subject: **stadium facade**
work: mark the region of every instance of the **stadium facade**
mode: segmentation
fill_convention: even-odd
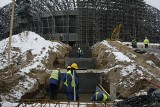
[[[142,41],[147,35],[151,42],[159,42],[160,34],[160,11],[157,9],[147,4],[142,0],[16,0],[15,7],[15,14],[14,19],[13,34],[16,34],[26,30],[35,32],[39,34],[46,39],[51,39],[49,38],[56,39],[62,37],[62,41],[68,43],[73,44],[75,43],[81,45],[91,45],[97,42],[105,39],[111,36],[112,32],[118,25],[122,25],[119,37],[120,40],[125,41],[131,41],[132,38],[136,38],[138,41]],[[0,9],[0,40],[8,37],[9,33],[9,28],[11,12],[11,4],[8,4]]]

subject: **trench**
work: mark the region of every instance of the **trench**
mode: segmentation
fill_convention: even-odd
[[[79,81],[79,101],[90,101],[90,96],[91,98],[92,94],[96,92],[96,88],[99,84],[105,87],[106,90],[110,90],[108,88],[109,88],[105,83],[103,79],[103,73],[99,72],[96,67],[96,63],[94,59],[92,58],[91,51],[90,47],[84,46],[80,48],[83,50],[83,54],[84,54],[82,58],[77,58],[76,52],[78,47],[72,47],[72,49],[69,54],[68,57],[65,58],[65,68],[73,63],[77,63],[78,64],[78,68],[77,73]],[[49,99],[49,85],[46,83],[48,82],[44,82],[44,84],[37,84],[39,85],[37,89],[33,92],[29,94],[30,93],[26,93],[22,98],[23,99]],[[67,99],[66,95],[65,95],[63,87],[62,88],[58,90],[57,100],[66,101]],[[62,75],[64,76],[64,73],[66,73],[66,69],[62,69],[64,70],[61,70]],[[49,81],[47,80],[46,80],[45,81]]]
[[[90,98],[95,91],[96,91],[96,87],[100,84],[103,85],[104,81],[103,83],[103,73],[92,73],[96,71],[92,70],[90,71],[88,70],[77,70],[77,74],[79,79],[79,101],[90,101]],[[49,87],[48,83],[44,82],[44,84],[37,84],[38,86],[36,87],[38,87],[35,91],[26,93],[23,97],[22,95],[22,100],[25,99],[32,99],[30,100],[39,99],[50,99],[49,96],[50,96],[49,91]],[[55,100],[66,101],[67,101],[67,98],[64,91],[63,84],[61,87],[61,89],[58,89],[57,99]],[[62,73],[62,75],[63,77],[65,73]],[[45,81],[47,81],[46,79]],[[62,84],[64,83],[60,83]]]

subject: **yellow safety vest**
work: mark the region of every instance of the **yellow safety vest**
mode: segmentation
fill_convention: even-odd
[[[71,70],[70,70],[66,73],[68,74],[72,77],[71,86],[74,87],[75,87],[74,78],[71,72]],[[67,78],[67,74],[66,76],[66,82],[65,80],[64,85],[66,85],[68,88]]]
[[[51,78],[58,80],[58,75],[59,71],[57,70],[53,70],[50,77]]]
[[[107,99],[107,95],[103,94],[103,101],[106,101]]]
[[[103,94],[103,101],[106,101],[107,99],[107,95]],[[96,102],[98,98],[98,93],[100,92],[96,92]]]
[[[144,41],[144,44],[148,44],[149,42],[148,38],[147,40],[146,38]]]

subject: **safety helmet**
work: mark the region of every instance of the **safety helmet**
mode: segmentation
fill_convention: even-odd
[[[67,69],[71,68],[71,66],[67,66]]]
[[[73,68],[78,69],[78,65],[76,63],[72,63],[71,68]]]
[[[80,50],[80,47],[77,49]]]

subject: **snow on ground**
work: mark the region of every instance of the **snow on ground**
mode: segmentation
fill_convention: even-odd
[[[24,77],[26,79],[22,81],[20,80],[17,86],[15,86],[13,90],[12,88],[10,91],[11,92],[6,95],[5,93],[2,93],[1,96],[2,101],[6,102],[7,100],[11,100],[15,101],[21,99],[21,95],[22,96],[31,89],[32,89],[33,85],[36,83],[36,79],[29,78],[26,74]]]
[[[126,76],[131,73],[134,72],[135,68],[136,70],[136,66],[137,65],[133,64],[122,68],[121,73],[122,76]]]
[[[160,44],[158,43],[149,43],[149,46],[160,46]],[[125,45],[128,44],[131,46],[131,42],[120,42],[119,40],[119,43],[121,43]],[[139,46],[143,46],[145,44],[142,42],[137,42],[138,47]]]
[[[107,73],[116,68],[123,68],[123,66],[121,65],[118,65],[114,66],[110,68],[108,68],[103,71],[101,71]]]
[[[53,51],[57,51],[56,46],[57,48],[57,45],[62,45],[56,42],[52,43],[52,42],[46,40],[37,34],[33,32],[27,31],[24,32],[20,33],[21,34],[13,35],[12,38],[12,47],[16,47],[20,48],[22,53],[26,52],[28,50],[32,50],[32,53],[35,54],[40,54],[41,49],[42,50],[45,46],[46,50],[48,50],[49,46],[52,47],[56,47],[53,49],[56,49]],[[8,45],[5,43],[8,43],[8,38],[2,41],[3,44],[1,45],[5,46]],[[2,52],[4,51],[4,47],[1,47],[1,51],[0,52],[2,51]]]
[[[143,72],[142,71],[137,69],[136,66],[137,66],[135,62],[136,61],[133,61],[130,59],[125,55],[121,52],[111,52],[116,56],[115,60],[116,59],[119,61],[123,61],[121,62],[125,61],[130,62],[134,62],[130,64],[132,65],[130,65],[122,68],[124,69],[121,70],[121,75],[124,76],[125,76],[131,73],[136,71],[138,74],[143,75]],[[153,76],[153,77],[156,76],[151,73],[149,72],[148,71],[147,69],[142,67],[143,66],[138,66],[141,68],[149,74]],[[155,46],[159,46],[160,44],[156,43],[150,43],[149,45]],[[156,65],[150,60],[148,61],[146,61],[146,63],[152,65]],[[125,44],[130,44],[131,46],[131,42],[122,42],[124,43],[120,42],[118,43]],[[142,42],[138,42],[137,45],[139,45],[143,46],[144,44]],[[109,46],[110,48],[113,46],[108,45],[110,44],[106,42],[108,41],[105,42],[106,46]],[[114,46],[113,49],[115,51],[117,51],[117,48],[116,50]],[[136,58],[136,56],[133,57]]]
[[[145,62],[151,65],[155,65],[154,62],[153,62],[150,60],[149,60]]]
[[[116,47],[112,47],[106,40],[101,41],[103,42],[99,42],[101,43],[107,47],[109,49],[107,50],[117,51]],[[96,46],[96,45],[95,44],[95,46]]]
[[[137,93],[135,93],[136,96],[143,95],[147,95],[147,92],[143,91],[145,90],[141,90]]]
[[[121,61],[124,62],[122,61],[131,62],[131,60],[125,55],[121,52],[113,52],[113,54],[117,57],[115,59],[119,60],[117,61]]]
[[[35,66],[39,65],[43,67],[41,60],[43,60],[43,58],[48,58],[48,51],[52,51],[55,52],[59,50],[57,50],[58,46],[63,46],[60,43],[56,42],[51,42],[47,40],[46,40],[37,34],[33,32],[26,31],[19,34],[15,35],[12,36],[12,40],[11,45],[12,45],[11,58],[11,63],[13,63],[14,59],[15,59],[20,55],[22,56],[23,60],[26,60],[26,55],[27,51],[31,50],[32,55],[35,56],[36,56],[33,60],[33,62],[31,62],[30,67],[23,68],[22,71],[24,72],[28,72],[30,71],[26,69],[37,67]],[[8,54],[9,53],[5,50],[8,48],[8,38],[1,41],[0,42],[0,52],[2,55],[1,57],[0,55],[0,60],[3,60],[0,63],[0,69],[2,69],[7,66]],[[18,48],[20,52],[14,51],[13,52],[13,48]],[[16,58],[13,58],[14,57]]]
[[[118,51],[116,48],[117,47],[112,47],[108,42],[104,40],[105,41],[100,42],[103,44],[107,47],[106,49],[108,50],[105,50],[106,52],[111,51],[111,53],[113,53],[115,57],[116,60],[120,62],[133,62],[135,61],[133,61],[129,58],[128,57],[128,56],[123,54],[123,53]],[[136,70],[136,65],[133,63],[130,65],[125,67],[121,65],[117,65],[108,69],[109,68],[105,69],[105,71],[106,73],[115,68],[122,68],[121,72],[119,73],[123,76],[125,76],[133,72],[134,70],[135,68]],[[143,72],[139,72],[140,74]]]
[[[34,61],[30,63],[30,65],[21,69],[21,72],[24,73],[29,73],[31,69],[36,69],[34,68],[38,69],[43,70],[45,69],[45,67],[41,62],[38,62],[40,61],[42,60],[40,60],[37,62]],[[39,67],[38,68],[38,66],[39,66]]]
[[[19,81],[18,85],[13,88],[8,94],[5,93],[0,96],[4,105],[7,105],[4,107],[12,107],[9,102],[7,103],[8,99],[10,101],[15,100],[13,101],[20,99],[22,95],[23,95],[32,88],[35,83],[36,83],[36,79],[28,78],[30,77],[26,74],[30,72],[30,69],[37,69],[37,68],[41,70],[45,69],[44,65],[41,61],[45,59],[46,60],[47,60],[49,55],[48,52],[50,51],[55,52],[59,52],[57,48],[59,47],[57,46],[61,46],[63,45],[57,42],[53,42],[46,40],[34,32],[26,31],[19,34],[15,35],[12,36],[12,40],[11,45],[12,45],[11,54],[11,64],[15,64],[16,59],[20,56],[23,58],[20,60],[25,62],[27,58],[26,54],[29,49],[34,57],[32,61],[24,67],[19,70],[21,71],[16,73],[18,74],[14,74],[14,76],[19,75],[24,76],[23,81]],[[1,41],[0,42],[0,69],[3,69],[8,66],[8,51],[7,53],[8,45],[8,38]],[[16,51],[14,50],[15,48],[16,50]]]
[[[118,59],[117,60],[122,62],[126,61],[127,62],[131,62],[131,60],[125,55],[121,52],[117,52],[118,50],[114,47],[113,47],[105,40],[100,43],[104,44],[107,48],[106,52],[112,51],[112,52],[115,56],[116,58],[114,59]]]

